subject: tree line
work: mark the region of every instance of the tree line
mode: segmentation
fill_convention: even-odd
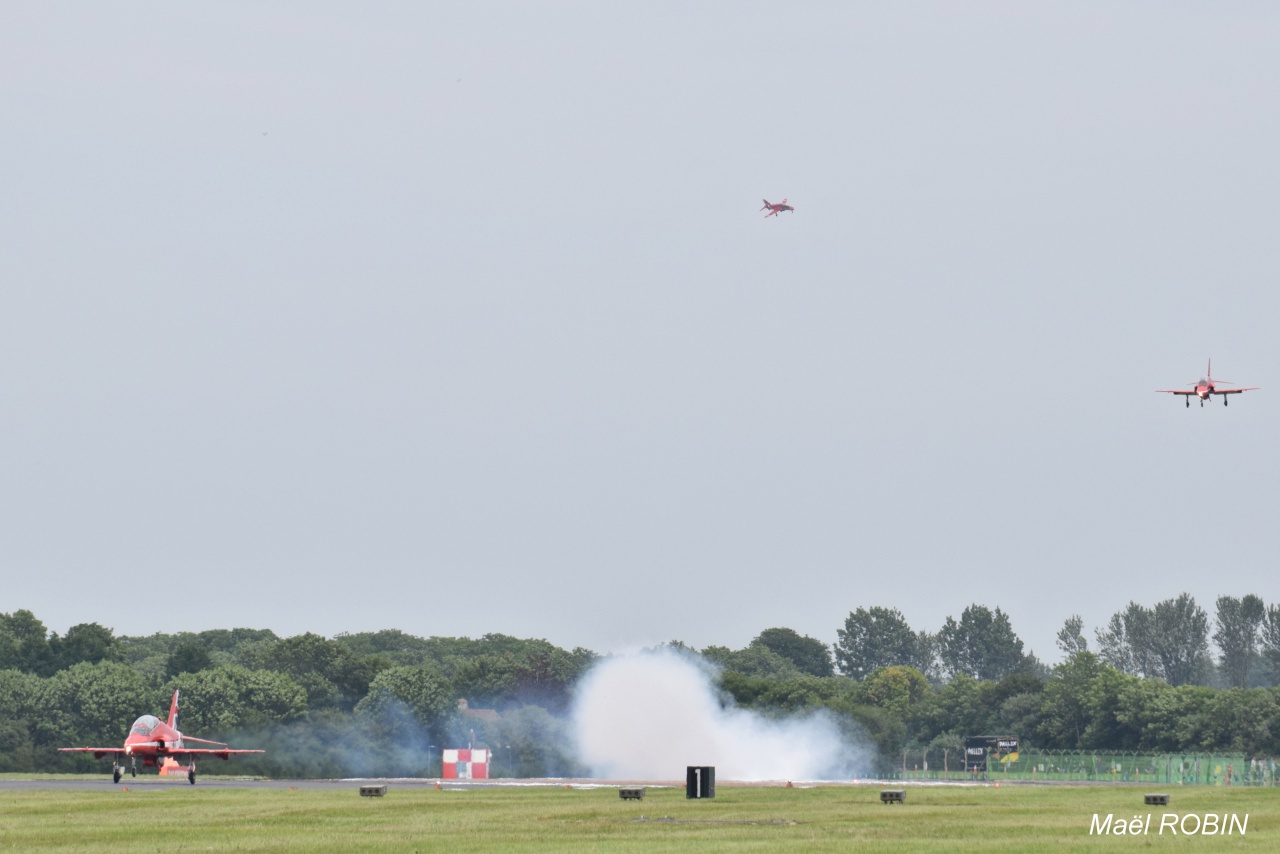
[[[438,775],[441,747],[486,746],[494,751],[494,774],[506,776],[566,776],[587,773],[574,756],[566,718],[577,682],[600,656],[584,648],[565,650],[546,641],[490,634],[477,639],[415,636],[398,630],[353,634],[278,636],[266,629],[238,629],[122,637],[95,623],[73,626],[62,636],[49,632],[34,614],[22,610],[0,615],[0,771],[102,771],[101,762],[56,752],[59,746],[118,746],[130,721],[144,713],[163,713],[175,688],[183,691],[181,729],[192,734],[267,749],[266,755],[239,759],[232,771],[277,776]],[[1241,753],[1255,757],[1280,755],[1280,610],[1255,596],[1218,598],[1213,620],[1187,594],[1147,608],[1132,602],[1086,640],[1080,617],[1068,617],[1057,637],[1065,659],[1051,668],[1023,649],[1006,613],[975,603],[934,632],[916,631],[896,608],[860,607],[850,613],[832,645],[784,627],[767,628],[741,649],[713,645],[699,650],[675,640],[663,646],[712,664],[722,701],[772,717],[819,712],[834,716],[846,732],[873,745],[885,770],[906,750],[957,751],[964,735],[1008,733],[1037,748]]]
[[[1213,621],[1188,593],[1146,607],[1132,601],[1094,633],[1097,654],[1103,662],[1125,674],[1163,680],[1171,685],[1201,685],[1242,688],[1280,685],[1280,605],[1268,606],[1256,595],[1218,597]],[[881,607],[857,608],[846,620],[833,648],[840,673],[859,679],[883,666],[910,665],[938,683],[962,675],[981,680],[997,680],[1020,671],[1048,676],[1051,671],[1032,654],[1026,654],[1005,613],[976,604],[964,609],[959,622],[949,617],[936,633],[913,631],[899,610]],[[1057,646],[1067,658],[1090,649],[1081,616],[1072,614],[1057,633]],[[1211,655],[1210,638],[1217,647],[1218,656]]]

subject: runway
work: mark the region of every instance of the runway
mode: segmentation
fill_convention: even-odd
[[[199,777],[193,787],[184,776],[160,777],[154,773],[123,777],[119,784],[113,783],[109,775],[97,777],[50,775],[28,779],[0,779],[0,791],[108,791],[126,788],[130,791],[158,791],[168,788],[195,790],[207,788],[326,791],[358,791],[361,786],[386,786],[388,791],[437,789],[451,791],[504,788],[557,788],[590,789],[641,786],[653,788],[684,788],[685,780],[599,780],[580,778],[500,778],[481,780],[464,780],[427,778],[274,779],[212,775]],[[978,781],[915,781],[859,779],[857,780],[773,781],[717,781],[717,787],[795,787],[908,786],[918,788],[986,787],[994,783]],[[1036,786],[1053,784],[1048,782],[1008,781],[1008,785]],[[1100,785],[1131,785],[1127,784],[1103,783]]]
[[[170,788],[197,790],[202,788],[357,791],[362,786],[386,786],[389,792],[396,789],[436,789],[462,791],[471,789],[498,788],[564,787],[585,789],[640,785],[657,788],[683,786],[683,781],[640,782],[575,779],[525,779],[447,780],[435,778],[367,778],[290,780],[241,777],[200,776],[193,787],[184,776],[161,777],[151,774],[132,777],[127,775],[116,785],[108,775],[100,778],[50,776],[36,779],[0,779],[0,791],[108,791],[126,788],[132,791],[160,790]]]

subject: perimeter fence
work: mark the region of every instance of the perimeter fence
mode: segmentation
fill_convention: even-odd
[[[1280,786],[1280,758],[1272,757],[1257,759],[1238,754],[1202,753],[1175,753],[1161,754],[1129,752],[1026,750],[989,763],[988,771],[962,771],[963,751],[906,751],[899,766],[885,776],[893,779],[910,780],[1064,781],[1226,786]]]

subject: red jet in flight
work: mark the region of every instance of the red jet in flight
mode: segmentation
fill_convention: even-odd
[[[110,754],[113,759],[113,782],[119,783],[124,771],[123,760],[129,757],[131,775],[137,777],[137,760],[141,758],[144,766],[160,766],[159,773],[165,775],[186,771],[190,784],[195,785],[197,756],[217,757],[226,760],[233,754],[263,753],[263,750],[227,749],[227,744],[182,735],[176,728],[179,692],[175,691],[166,723],[152,715],[145,715],[135,720],[122,748],[103,748],[89,747],[61,748],[59,752],[91,752],[96,759]],[[183,742],[194,742],[218,746],[214,749],[187,748]],[[184,766],[177,763],[185,758],[189,764]]]
[[[1190,407],[1190,396],[1194,395],[1199,398],[1201,407],[1203,407],[1205,401],[1215,394],[1223,396],[1224,406],[1228,404],[1228,395],[1258,389],[1258,387],[1223,389],[1216,388],[1216,384],[1221,384],[1233,385],[1233,383],[1213,379],[1211,375],[1211,359],[1209,361],[1205,377],[1196,382],[1192,390],[1156,390],[1160,393],[1170,393],[1184,396],[1186,406]]]
[[[788,200],[784,198],[783,202],[779,203],[771,203],[766,199],[764,199],[764,205],[760,210],[767,210],[771,211],[764,217],[774,216],[783,211],[794,211],[794,207],[787,204]]]

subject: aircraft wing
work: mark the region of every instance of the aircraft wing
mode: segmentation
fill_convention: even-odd
[[[1222,389],[1215,388],[1214,394],[1226,394],[1239,393],[1250,390],[1256,390],[1260,387],[1248,387],[1246,388]]]
[[[1170,393],[1187,396],[1197,393],[1193,390],[1155,390],[1159,393]]]
[[[72,752],[93,753],[95,758],[99,759],[107,755],[116,754],[123,754],[124,750],[119,747],[108,748],[90,747],[75,747],[71,748],[60,748],[58,752]]]
[[[183,748],[175,750],[166,751],[164,755],[179,760],[194,757],[214,757],[226,760],[232,755],[249,754],[260,754],[266,751],[259,749],[191,749]]]

